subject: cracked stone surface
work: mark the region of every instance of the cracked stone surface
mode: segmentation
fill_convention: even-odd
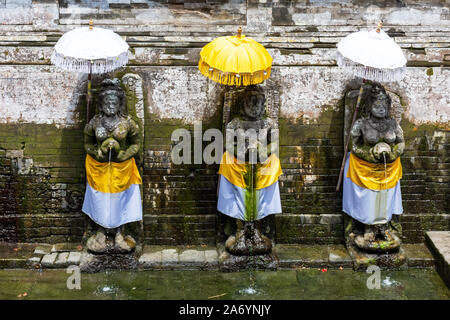
[[[69,265],[78,264],[80,263],[81,257],[81,252],[70,252],[68,257],[67,261]]]
[[[63,253],[59,253],[54,263],[56,267],[65,267],[67,265],[67,261],[69,256],[69,253],[67,252],[61,252]]]
[[[185,263],[204,263],[205,261],[205,255],[204,251],[201,251],[189,249],[184,251],[179,255],[179,258],[180,262]]]
[[[54,252],[55,253],[48,254],[43,257],[41,261],[42,266],[45,267],[52,267],[57,257],[58,253]]]

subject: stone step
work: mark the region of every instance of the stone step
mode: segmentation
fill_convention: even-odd
[[[450,231],[430,231],[426,233],[426,243],[428,247],[432,253],[436,261],[435,263],[437,272],[438,272],[446,284],[449,289],[450,287]]]
[[[34,251],[38,244],[32,244],[20,243],[16,244],[12,243],[0,243],[0,269],[17,268],[26,268],[28,265],[28,259],[32,256]]]

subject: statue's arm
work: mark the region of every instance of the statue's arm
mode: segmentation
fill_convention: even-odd
[[[396,138],[395,144],[392,148],[392,150],[388,155],[388,161],[391,162],[395,160],[400,156],[403,154],[405,146],[403,131],[399,124],[396,121],[396,126],[395,130]]]
[[[95,135],[95,131],[93,127],[93,120],[92,120],[85,126],[84,131],[84,148],[86,153],[93,157],[97,160],[101,160],[100,159],[102,155],[98,153],[101,152],[97,147],[97,143]]]
[[[272,119],[268,117],[269,121],[269,126],[267,134],[267,146],[265,149],[264,146],[260,152],[265,153],[266,157],[268,157],[274,152],[278,153],[279,151],[279,131],[277,123]],[[276,140],[271,140],[274,139]]]
[[[363,119],[359,119],[355,121],[350,133],[351,145],[351,152],[359,158],[369,162],[376,163],[378,162],[374,155],[372,151],[373,147],[369,145],[364,144],[363,135]]]
[[[138,153],[140,145],[141,140],[140,135],[140,131],[139,127],[136,123],[136,122],[131,119],[129,121],[129,130],[127,138],[128,142],[128,146],[125,150],[121,150],[118,154],[117,158],[119,162],[125,161],[133,157]]]

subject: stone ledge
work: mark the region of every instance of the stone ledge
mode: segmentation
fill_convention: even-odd
[[[281,269],[300,268],[312,268],[335,267],[352,267],[352,261],[345,248],[343,245],[300,245],[278,244],[274,248],[275,253],[279,259],[279,266]]]
[[[216,247],[200,246],[192,246],[186,247],[182,246],[178,247],[152,246],[144,246],[143,253],[140,257],[138,266],[140,269],[151,270],[214,270],[218,268],[218,255]]]
[[[32,244],[20,243],[16,244],[10,243],[0,243],[0,269],[13,268],[27,268],[30,264],[28,260],[30,258],[38,244]]]
[[[140,254],[138,253],[136,259],[136,269],[141,270],[219,270],[219,254],[220,248],[213,246],[168,246],[146,245]],[[52,245],[32,244],[18,244],[0,243],[0,269],[13,268],[65,268],[71,265],[80,265],[82,260],[90,257],[90,253],[79,251],[68,251],[62,250],[63,245],[59,246],[58,250],[51,250]],[[273,249],[273,254],[278,258],[277,269],[312,268],[354,268],[354,263],[344,245],[310,245],[288,244],[276,244]],[[436,258],[437,265],[441,258],[432,255],[424,244],[403,244],[402,247],[407,261],[406,268],[428,268],[433,266]],[[435,243],[443,245],[442,257],[446,254],[448,267],[448,259],[449,253],[448,244],[450,240],[439,234],[442,232],[431,232],[427,237],[427,242],[432,237]],[[67,249],[79,249],[79,246],[70,245]],[[436,250],[427,243],[434,255]],[[448,234],[445,230],[443,233]]]
[[[408,267],[416,268],[433,267],[434,265],[434,259],[432,255],[428,249],[425,244],[403,244],[402,247],[404,249],[407,259]]]
[[[439,274],[449,288],[450,288],[450,231],[430,231],[426,233],[426,243],[428,247],[432,253],[435,259],[435,263],[436,269]]]

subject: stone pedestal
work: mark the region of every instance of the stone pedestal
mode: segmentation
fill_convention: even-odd
[[[383,269],[402,269],[407,267],[407,261],[405,252],[401,247],[397,252],[381,253],[369,253],[361,250],[355,246],[348,246],[348,252],[350,256],[353,261],[353,266],[355,271],[364,271],[371,265],[376,265]]]
[[[279,264],[279,260],[277,256],[272,252],[267,254],[261,255],[257,255],[239,256],[230,254],[225,248],[224,246],[219,246],[219,270],[225,272],[234,272],[246,270],[276,270]]]
[[[389,229],[391,232],[391,236],[396,239],[395,243],[390,243],[393,241],[376,240],[371,242],[367,241],[368,246],[364,247],[364,225],[356,220],[344,214],[344,222],[345,230],[344,234],[345,238],[345,243],[348,253],[352,260],[354,270],[364,271],[371,265],[376,265],[383,269],[389,270],[392,269],[402,269],[407,267],[408,261],[405,250],[401,246],[401,225],[393,218],[389,223]],[[366,249],[369,246],[371,250]]]
[[[80,263],[80,268],[81,272],[92,273],[98,272],[106,270],[136,270],[137,268],[141,250],[135,250],[130,253],[117,253],[109,252],[102,254],[95,254],[87,252],[83,253]]]

